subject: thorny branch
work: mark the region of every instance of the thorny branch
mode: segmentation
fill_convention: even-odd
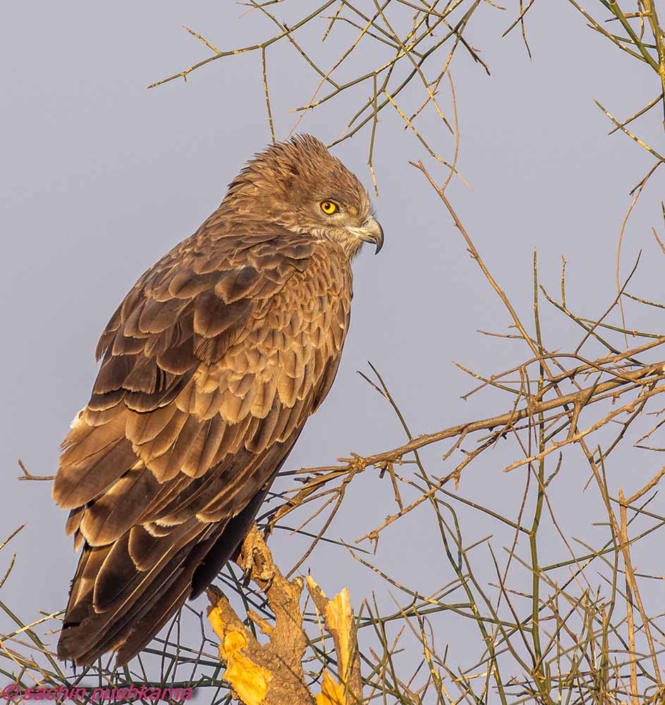
[[[208,611],[208,618],[220,642],[219,652],[226,669],[222,677],[231,685],[233,691],[244,705],[297,705],[315,702],[319,705],[351,705],[362,701],[362,686],[355,620],[346,588],[331,601],[309,575],[307,587],[315,606],[334,642],[338,673],[333,676],[328,668],[322,675],[322,687],[316,696],[308,686],[302,663],[311,641],[306,628],[305,611],[301,603],[303,579],[287,580],[276,566],[261,534],[254,525],[243,544],[238,561],[245,571],[247,577],[257,583],[266,597],[267,606],[275,618],[268,620],[250,611],[248,617],[268,640],[263,644],[237,614],[226,596],[214,586],[207,591],[211,606]]]

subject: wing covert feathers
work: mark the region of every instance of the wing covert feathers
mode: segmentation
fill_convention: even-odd
[[[86,666],[108,651],[115,650],[119,666],[137,654],[189,597],[200,594],[231,556],[248,529],[273,480],[308,418],[325,397],[335,376],[349,320],[351,273],[347,256],[333,244],[264,224],[247,235],[232,219],[222,220],[217,213],[194,236],[184,241],[142,276],[109,321],[96,349],[101,365],[88,406],[78,415],[65,441],[52,494],[59,506],[71,510],[66,530],[83,550],[73,582],[57,655]]]

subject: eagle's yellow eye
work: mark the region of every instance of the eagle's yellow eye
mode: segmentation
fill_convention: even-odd
[[[338,207],[337,204],[331,201],[323,201],[320,205],[323,212],[328,215],[332,215],[338,211]]]

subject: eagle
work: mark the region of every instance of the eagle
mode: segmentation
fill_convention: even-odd
[[[364,186],[318,139],[304,134],[272,145],[254,156],[231,183],[221,204],[195,233],[177,245],[139,278],[108,322],[95,351],[101,363],[88,404],[76,416],[63,445],[52,494],[57,506],[70,511],[65,529],[82,552],[72,583],[57,650],[59,658],[85,667],[112,650],[118,667],[126,664],[143,649],[185,602],[200,595],[234,554],[249,529],[276,476],[311,415],[320,407],[335,378],[349,325],[352,294],[352,260],[366,241],[381,249],[384,235]]]

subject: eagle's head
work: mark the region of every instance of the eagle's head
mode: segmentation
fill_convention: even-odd
[[[356,254],[364,241],[375,244],[377,254],[383,244],[383,230],[375,218],[372,205],[366,190],[357,177],[332,155],[321,141],[309,135],[299,135],[289,140],[273,144],[257,154],[231,183],[222,207],[227,206],[227,212],[234,212],[246,219],[254,217],[262,222],[272,222],[295,232],[312,234],[316,239],[328,239],[340,244],[350,257]]]

